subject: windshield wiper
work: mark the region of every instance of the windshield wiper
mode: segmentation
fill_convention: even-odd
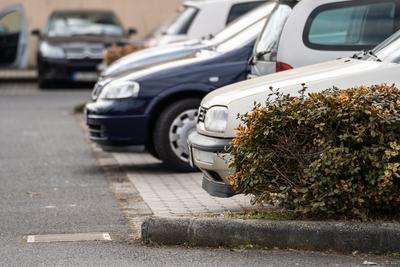
[[[261,59],[262,56],[263,58],[263,56],[272,52],[271,50],[267,50],[265,51],[261,51],[257,53],[256,54],[256,59]]]
[[[367,54],[375,58],[377,60],[375,61],[382,62],[382,60],[372,51],[374,50],[369,50],[368,49]]]
[[[273,52],[270,50],[264,50],[266,51],[261,51],[256,53],[256,55],[252,55],[249,59],[248,61],[248,65],[255,65],[255,61],[260,59],[265,55]]]
[[[381,62],[383,61],[372,51],[374,50],[367,50],[365,49],[363,50],[358,53],[354,54],[351,58],[358,59],[362,59],[365,57],[363,56],[368,56],[373,57],[376,61]]]

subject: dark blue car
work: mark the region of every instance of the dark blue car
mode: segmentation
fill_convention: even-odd
[[[189,171],[189,153],[187,143],[187,138],[190,133],[195,130],[198,105],[204,95],[217,88],[246,79],[249,69],[248,62],[256,39],[264,24],[263,20],[250,26],[228,40],[214,47],[197,53],[195,57],[177,61],[142,70],[114,80],[108,84],[99,92],[95,94],[96,101],[86,105],[87,124],[89,128],[91,141],[92,140],[104,146],[145,146],[153,155],[159,158],[170,168],[180,171]]]

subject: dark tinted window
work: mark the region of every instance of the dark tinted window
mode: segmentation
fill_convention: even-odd
[[[334,48],[348,50],[357,50],[368,47],[373,47],[388,37],[396,31],[398,26],[396,11],[397,6],[395,1],[370,1],[366,3],[362,1],[358,2],[349,1],[349,2],[338,3],[322,6],[313,12],[305,30],[305,43],[312,48],[334,50]]]
[[[227,23],[228,24],[246,13],[257,7],[261,4],[263,4],[263,2],[247,2],[249,3],[245,3],[237,4],[233,5],[230,11],[228,16]]]
[[[15,11],[3,15],[0,19],[0,65],[6,64],[10,64],[14,62],[17,56],[18,47],[19,43],[19,38],[22,26],[21,23],[21,16],[19,12]]]
[[[114,35],[119,36],[123,35],[123,30],[121,25],[119,21],[115,15],[111,12],[93,12],[89,11],[87,12],[83,11],[81,12],[59,12],[52,15],[49,21],[47,31],[47,36],[63,36],[86,35]]]

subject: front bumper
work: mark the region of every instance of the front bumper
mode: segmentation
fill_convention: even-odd
[[[97,72],[97,67],[102,61],[102,59],[61,59],[53,59],[40,57],[38,60],[38,70],[40,78],[45,80],[64,81],[89,82],[96,82],[98,77]]]
[[[128,100],[100,100],[92,103],[88,103],[85,108],[86,123],[89,129],[89,138],[93,141],[104,146],[139,146],[146,145],[148,141],[148,130],[149,116],[139,112],[144,109],[145,101],[133,99]]]
[[[194,131],[188,138],[188,143],[191,154],[190,159],[193,165],[197,166],[203,172],[203,179],[202,186],[210,195],[218,197],[230,197],[236,194],[235,193],[227,177],[235,172],[233,169],[229,167],[230,156],[229,151],[230,143],[230,139],[215,138],[202,135]]]

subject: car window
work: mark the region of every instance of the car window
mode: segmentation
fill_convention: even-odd
[[[3,34],[19,33],[21,30],[21,21],[20,14],[16,11],[15,11],[7,14],[2,17],[0,17],[0,35]]]
[[[64,12],[60,12],[52,15],[49,21],[47,29],[47,35],[51,37],[62,36],[89,35],[114,35],[119,36],[123,35],[123,30],[118,20],[113,13],[109,12],[70,12],[72,13]]]
[[[375,48],[374,47],[373,54],[374,54],[381,60],[387,62],[397,63],[400,64],[400,31],[398,31]],[[371,58],[371,56],[367,54],[365,58],[369,58],[373,59],[373,55]]]
[[[268,52],[269,55],[275,54],[272,52],[276,51],[281,34],[284,26],[292,10],[290,6],[283,4],[279,4],[274,10],[270,16],[263,29],[256,43],[255,48],[255,54],[265,54]]]
[[[228,15],[227,21],[226,24],[228,24],[255,8],[264,2],[259,1],[257,2],[251,2],[236,4],[232,6]]]
[[[198,9],[192,6],[183,6],[177,11],[179,12],[169,19],[155,32],[154,32],[153,36],[158,37],[164,35],[182,35],[186,34],[189,30],[191,25],[198,13]]]
[[[19,12],[15,11],[4,14],[0,19],[0,65],[5,66],[3,65],[12,64],[17,59],[19,42],[20,42],[20,34],[22,30],[21,20],[21,16]]]
[[[269,2],[258,8],[249,12],[238,19],[231,23],[224,29],[218,33],[212,38],[212,42],[216,45],[227,40],[231,38],[239,32],[248,27],[252,24],[260,20],[266,18],[270,14],[273,9],[275,5],[273,2]]]
[[[305,44],[312,48],[319,49],[339,50],[343,49],[348,50],[357,50],[368,47],[373,47],[388,37],[396,31],[397,23],[396,10],[397,6],[395,1],[379,1],[369,2],[369,3],[353,1],[332,4],[321,6],[312,13],[305,29]]]

